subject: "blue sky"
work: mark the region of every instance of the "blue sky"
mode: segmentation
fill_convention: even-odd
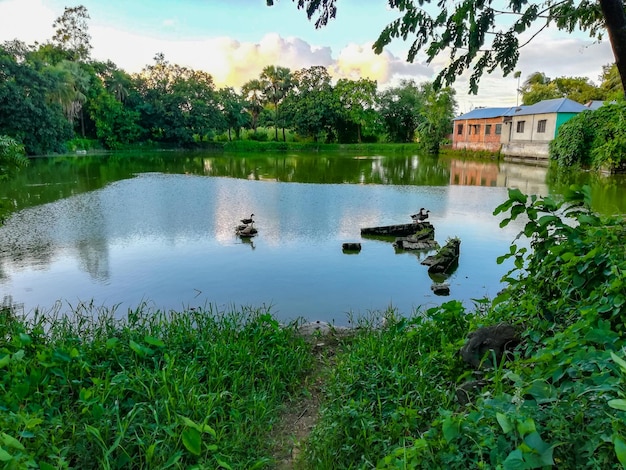
[[[370,78],[378,81],[379,88],[396,84],[402,78],[410,78],[420,82],[434,79],[448,57],[438,57],[430,64],[426,64],[423,55],[411,64],[404,61],[410,44],[397,39],[379,56],[371,51],[371,44],[386,25],[398,17],[398,11],[388,9],[386,0],[339,0],[337,19],[318,31],[292,0],[277,0],[274,7],[267,7],[265,0],[86,0],[79,2],[69,2],[61,0],[0,0],[0,42],[17,38],[29,44],[48,41],[53,35],[52,22],[63,13],[65,6],[85,5],[91,17],[89,28],[93,46],[92,57],[99,60],[111,60],[129,73],[139,72],[160,51],[171,62],[212,73],[218,87],[229,86],[238,87],[252,78],[257,78],[265,65],[282,65],[294,70],[315,65],[326,66],[334,78]],[[518,68],[522,73],[522,80],[531,73],[541,71],[553,78],[560,76],[585,76],[597,82],[602,66],[613,60],[609,41],[597,44],[581,34],[571,35],[555,31],[546,31],[522,50]],[[455,85],[460,112],[466,112],[478,106],[507,106],[516,104],[517,80],[511,76],[504,78],[497,72],[482,79],[478,95],[468,95],[468,75],[460,76]]]

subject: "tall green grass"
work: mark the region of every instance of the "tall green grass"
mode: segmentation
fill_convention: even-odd
[[[7,308],[0,315],[0,461],[5,468],[105,468],[264,468],[272,466],[270,432],[284,401],[298,391],[298,384],[311,365],[308,347],[296,333],[295,324],[282,326],[266,311],[253,309],[226,313],[210,309],[179,312],[153,312],[143,306],[129,313],[124,321],[115,318],[115,312],[80,304],[71,315],[37,314],[30,318],[15,318]]]

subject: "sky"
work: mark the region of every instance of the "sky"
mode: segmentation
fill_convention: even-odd
[[[0,42],[18,39],[28,44],[45,43],[53,37],[53,21],[62,15],[65,7],[84,5],[88,10],[93,59],[113,62],[128,73],[137,73],[152,62],[156,53],[163,53],[168,62],[211,73],[218,88],[231,86],[236,89],[249,80],[258,78],[264,66],[275,65],[296,70],[317,65],[326,66],[333,78],[368,78],[377,81],[379,90],[397,85],[401,79],[412,79],[419,83],[433,80],[448,60],[447,56],[437,57],[429,64],[421,54],[412,64],[405,60],[411,43],[396,38],[380,55],[373,54],[372,45],[386,25],[400,16],[398,10],[389,9],[387,0],[338,0],[337,18],[320,30],[292,0],[276,0],[273,7],[266,6],[266,0],[83,0],[79,2],[64,0],[0,0]],[[552,78],[563,76],[587,77],[598,85],[603,66],[614,61],[608,40],[599,43],[585,35],[545,30],[521,50],[517,68],[521,73],[521,82],[537,70]],[[482,78],[478,95],[469,95],[468,74],[461,75],[454,84],[459,114],[480,107],[517,105],[518,80],[511,74],[504,78],[499,70]]]

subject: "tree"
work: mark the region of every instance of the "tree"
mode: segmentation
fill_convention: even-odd
[[[425,83],[420,86],[420,91],[423,98],[423,104],[420,114],[421,121],[418,125],[417,130],[419,140],[425,150],[430,153],[438,154],[441,143],[452,131],[452,120],[454,117],[456,106],[456,102],[454,98],[455,92],[452,88],[437,89],[430,83]]]
[[[530,105],[547,99],[564,98],[568,98],[583,104],[591,100],[605,100],[607,95],[606,91],[590,82],[586,77],[559,77],[553,80],[542,73],[537,72],[530,75],[521,88],[522,96],[522,101],[524,105]]]
[[[245,83],[242,87],[242,94],[247,104],[246,109],[251,118],[251,127],[255,133],[256,132],[259,117],[263,109],[263,93],[264,87],[262,81],[258,79],[254,79]]]
[[[392,142],[402,143],[415,142],[415,133],[422,118],[424,111],[424,101],[423,96],[414,80],[402,80],[399,86],[388,89],[381,93],[378,105],[379,109],[379,113],[382,117],[388,140]]]
[[[61,85],[59,77],[46,72],[46,66],[38,62],[33,63],[29,60],[18,62],[17,58],[0,46],[0,133],[10,136],[23,144],[27,153],[31,155],[62,151],[66,141],[72,137],[72,130],[68,120],[64,117],[61,106],[54,97],[54,93]]]
[[[144,68],[142,73],[135,76],[135,83],[144,101],[138,109],[141,114],[141,126],[149,131],[151,138],[157,141],[186,145],[190,145],[209,136],[215,130],[226,129],[217,101],[217,95],[212,76],[205,72],[197,71],[169,63],[160,52],[155,57],[155,63]]]
[[[297,132],[301,135],[312,139],[316,142],[324,132],[327,143],[334,140],[334,128],[339,111],[334,95],[330,76],[326,68],[321,65],[299,70],[294,73],[294,87],[287,96],[284,105],[287,118]]]
[[[289,68],[273,66],[266,66],[263,70],[260,78],[263,85],[263,91],[266,101],[271,102],[274,106],[275,113],[274,116],[275,140],[278,141],[278,127],[279,117],[278,112],[280,104],[292,86],[292,76]],[[283,141],[285,141],[285,130],[283,126]]]
[[[248,116],[245,111],[246,104],[242,96],[238,95],[233,88],[229,87],[218,90],[219,103],[219,107],[221,111],[228,130],[228,135],[229,141],[232,140],[231,133],[231,129],[235,131],[236,138],[239,139],[242,126],[244,126],[248,120]]]
[[[357,142],[361,143],[363,126],[372,122],[376,117],[376,113],[374,107],[376,100],[377,85],[376,81],[362,78],[356,81],[347,79],[339,79],[335,87],[335,92],[340,105],[340,113],[342,118],[356,125],[357,135]]]
[[[519,49],[529,42],[520,43],[519,36],[539,23],[539,32],[551,25],[571,33],[576,29],[588,32],[592,38],[602,39],[604,29],[608,33],[622,85],[622,94],[626,85],[626,14],[623,0],[581,0],[577,5],[574,0],[556,2],[551,0],[533,1],[515,0],[509,3],[509,10],[497,9],[493,3],[480,0],[463,0],[446,8],[446,1],[439,1],[433,15],[424,7],[424,3],[430,4],[431,0],[389,0],[389,6],[401,12],[402,16],[385,27],[373,45],[375,52],[379,53],[395,38],[413,40],[406,59],[411,63],[420,51],[425,51],[429,63],[442,52],[450,57],[450,64],[441,71],[435,81],[435,86],[448,85],[454,82],[457,76],[467,70],[473,70],[470,80],[470,92],[477,93],[479,80],[485,71],[490,72],[500,67],[505,76],[513,72],[519,57]],[[317,14],[316,27],[322,27],[335,17],[337,0],[293,0],[301,8],[305,9],[309,20]],[[511,23],[501,26],[496,22],[504,17],[515,18]],[[273,0],[265,0],[268,6],[273,5]],[[537,31],[530,40],[537,36]]]
[[[53,26],[55,33],[52,39],[53,43],[68,53],[68,59],[73,61],[86,62],[89,58],[92,47],[90,43],[91,37],[88,32],[88,28],[87,21],[90,17],[87,10],[83,5],[73,7],[65,7],[63,15],[55,20]]]

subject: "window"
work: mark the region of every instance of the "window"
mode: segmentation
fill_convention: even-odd
[[[540,133],[545,133],[546,131],[546,126],[547,120],[539,120],[537,126],[537,132]]]
[[[458,135],[462,135],[463,133],[463,124],[459,124],[457,127],[457,133]]]
[[[518,121],[517,123],[517,127],[516,129],[517,133],[524,133],[525,121]]]
[[[495,134],[498,135],[500,135],[502,131],[502,124],[496,124],[495,130]]]
[[[470,125],[469,126],[469,134],[479,134],[480,132],[480,125],[476,124],[472,124]]]
[[[487,124],[485,127],[485,135],[490,135],[491,133],[491,129],[492,125],[491,124]]]

